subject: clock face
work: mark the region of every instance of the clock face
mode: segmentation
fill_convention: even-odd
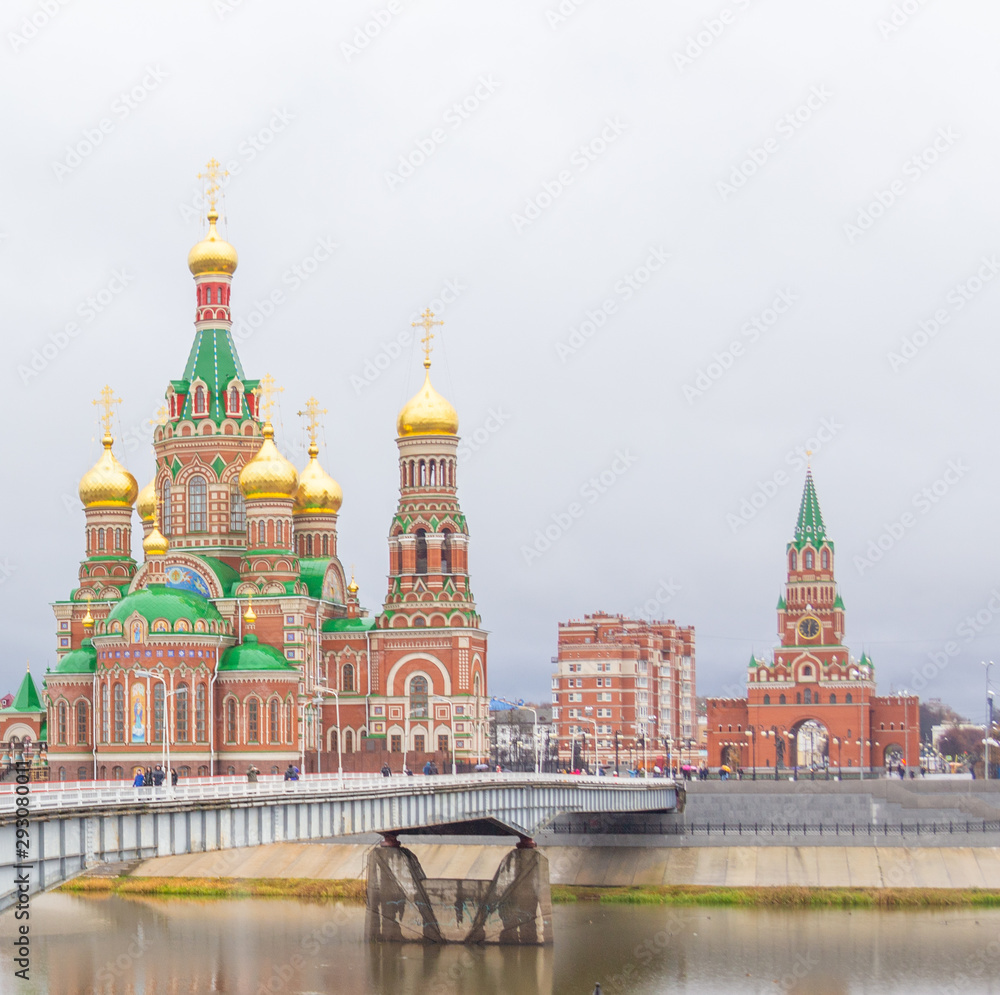
[[[819,635],[820,629],[820,623],[815,617],[807,616],[800,620],[798,624],[798,631],[801,636],[806,639],[812,639]]]

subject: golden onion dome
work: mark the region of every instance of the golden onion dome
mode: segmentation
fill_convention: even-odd
[[[134,477],[121,465],[112,452],[113,437],[107,432],[103,439],[104,451],[96,464],[81,477],[79,488],[79,496],[85,508],[100,507],[108,507],[121,508],[130,507],[135,503],[138,492],[138,486]]]
[[[162,556],[166,554],[169,549],[169,541],[161,532],[155,522],[153,527],[149,534],[143,539],[142,545],[144,553],[147,557],[158,555]]]
[[[429,374],[429,363],[424,363],[427,370],[423,386],[404,406],[399,413],[397,420],[398,436],[457,435],[459,422],[457,413],[453,406],[432,387]]]
[[[317,459],[318,448],[313,442],[308,449],[310,460],[299,476],[299,484],[295,496],[293,513],[297,515],[301,514],[328,513],[332,514],[338,512],[342,504],[343,494],[339,483],[323,470]]]
[[[268,420],[263,427],[264,441],[257,453],[246,465],[241,472],[239,478],[240,487],[247,499],[262,499],[271,498],[286,499],[294,496],[298,485],[298,475],[294,465],[282,456],[273,440],[274,432],[272,425]]]
[[[156,512],[156,504],[155,477],[139,492],[136,504],[136,509],[142,522],[148,522],[154,519]]]
[[[188,264],[191,273],[197,276],[204,273],[217,273],[232,274],[238,266],[238,256],[234,247],[219,236],[216,227],[218,215],[214,208],[208,212],[209,229],[207,236],[189,251]]]

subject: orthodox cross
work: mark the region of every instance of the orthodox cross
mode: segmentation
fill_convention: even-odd
[[[319,415],[324,415],[328,413],[327,409],[319,409],[319,403],[316,398],[311,396],[307,401],[305,405],[305,410],[297,412],[298,416],[307,418],[307,430],[309,434],[311,448],[316,446],[317,428],[319,424]]]
[[[430,366],[431,343],[434,337],[431,330],[433,326],[445,324],[442,320],[435,321],[433,312],[427,307],[422,313],[421,317],[421,321],[411,323],[411,327],[423,327],[425,331],[424,337],[420,340],[424,348],[425,356],[423,364],[427,370]]]
[[[99,398],[92,401],[93,405],[103,407],[103,412],[100,416],[104,429],[104,435],[110,435],[114,406],[121,403],[123,399],[114,397],[114,392],[109,385],[105,385]]]
[[[255,391],[259,398],[262,394],[264,399],[260,401],[259,408],[266,422],[271,421],[271,412],[276,401],[274,395],[283,392],[284,388],[276,386],[273,376],[268,372],[261,380],[260,385]]]
[[[219,179],[229,176],[228,170],[220,170],[221,164],[213,157],[206,165],[204,173],[199,172],[196,178],[207,179],[209,183],[206,189],[205,194],[209,207],[209,212],[215,212],[217,195],[220,188]]]

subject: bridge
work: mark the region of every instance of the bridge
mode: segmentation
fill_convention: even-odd
[[[255,785],[234,777],[193,778],[178,787],[135,788],[122,782],[0,784],[0,911],[15,905],[24,896],[56,886],[94,865],[287,841],[304,841],[380,832],[389,848],[397,847],[399,832],[518,836],[521,849],[533,847],[532,836],[559,816],[590,813],[638,814],[673,811],[677,804],[677,786],[669,779],[629,779],[567,775],[481,773],[477,774],[402,777],[310,775],[295,783],[267,774]]]

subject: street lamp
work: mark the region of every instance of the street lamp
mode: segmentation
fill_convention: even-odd
[[[451,700],[439,695],[431,695],[431,699],[443,701],[449,705],[449,715],[450,737],[452,760],[452,773],[454,776],[457,772],[456,765],[455,742],[455,735],[453,713],[453,704]]]
[[[139,677],[150,678],[162,681],[164,688],[164,708],[163,737],[163,751],[164,783],[172,786],[172,777],[169,759],[170,755],[170,744],[169,727],[170,721],[169,698],[177,694],[186,694],[186,686],[171,691],[167,691],[167,683],[163,675],[142,669],[136,669],[133,673]]]
[[[595,731],[594,738],[594,750],[595,770],[600,770],[600,761],[598,749],[599,745],[598,732],[598,728],[596,720],[593,716],[593,706],[584,706],[584,715],[593,723]]]
[[[984,743],[984,777],[989,780],[989,742],[992,729],[993,694],[990,688],[990,670],[994,664],[993,661],[980,661],[985,668],[986,674],[987,705]]]
[[[526,705],[521,698],[516,703],[505,698],[501,698],[500,700],[517,708],[531,711],[533,715],[533,751],[535,755],[535,772],[540,774],[540,756],[539,749],[540,743],[538,733],[538,717],[537,710],[531,706]],[[591,711],[588,705],[586,710]]]
[[[746,735],[751,738],[752,748],[752,760],[753,766],[752,775],[752,779],[756,781],[756,737],[754,728],[750,725],[746,731]]]
[[[337,747],[338,763],[338,776],[341,789],[343,785],[342,755],[341,744],[341,735],[339,705],[339,694],[336,690],[326,687],[319,682],[315,687],[316,694],[315,703],[317,706],[321,701],[320,695],[325,694],[329,694],[335,696],[336,714]],[[319,773],[319,749],[317,752],[317,773]],[[319,734],[318,727],[316,732]]]
[[[842,773],[841,770],[841,750],[842,742],[840,738],[834,736],[833,741],[837,747],[838,755],[838,776],[837,774],[838,781],[841,780]]]

